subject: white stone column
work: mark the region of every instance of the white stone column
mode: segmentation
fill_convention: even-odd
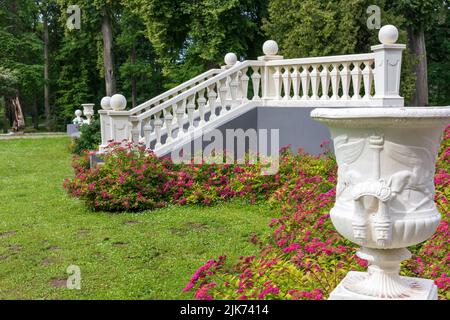
[[[262,90],[262,99],[271,99],[275,98],[276,94],[276,89],[275,85],[274,76],[276,70],[272,67],[265,66],[261,68],[262,70],[261,86]],[[263,45],[264,56],[258,57],[258,60],[263,61],[282,60],[284,56],[278,55],[278,45],[275,41],[271,40],[267,40]]]
[[[378,101],[377,105],[384,107],[404,106],[404,98],[399,95],[402,58],[402,54],[406,47],[404,44],[395,44],[398,38],[398,31],[396,27],[391,25],[388,25],[381,28],[379,34],[379,39],[381,44],[373,46],[371,48],[375,56],[374,80],[375,86],[375,95],[372,99]]]
[[[108,110],[111,110],[110,101],[111,98],[107,96],[107,97],[102,98],[101,102],[100,104],[102,109],[98,111],[100,119],[101,139],[101,143],[99,147],[99,151],[102,152],[104,151],[108,144],[109,143],[107,142],[112,140],[111,131],[111,120],[109,115],[108,114]]]
[[[122,142],[124,140],[131,140],[131,128],[129,112],[125,110],[127,103],[126,99],[123,95],[117,94],[112,96],[110,100],[110,106],[112,110],[107,111],[110,118],[111,126],[111,140],[118,142]]]

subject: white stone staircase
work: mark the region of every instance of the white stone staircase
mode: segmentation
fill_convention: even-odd
[[[220,69],[212,69],[128,111],[124,110],[127,105],[122,96],[118,95],[102,100],[103,110],[99,111],[101,121],[102,141],[101,150],[111,141],[130,140],[143,143],[158,155],[164,155],[209,131],[218,127],[256,107],[369,107],[404,106],[404,100],[399,95],[400,76],[402,56],[405,45],[396,44],[388,39],[383,44],[372,46],[372,53],[309,58],[285,59],[277,54],[278,48],[277,44],[270,40],[265,43],[263,49],[265,55],[255,60],[237,61],[236,55],[230,53],[225,56],[225,66]]]

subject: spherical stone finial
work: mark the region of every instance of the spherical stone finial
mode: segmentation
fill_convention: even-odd
[[[114,94],[110,99],[110,105],[113,110],[118,111],[124,110],[126,108],[127,102],[126,98],[123,95],[119,94]]]
[[[111,97],[107,96],[106,96],[102,98],[100,104],[101,104],[101,108],[104,110],[110,110],[111,108],[110,101],[111,103]]]
[[[75,111],[75,116],[77,117],[81,117],[82,115],[82,111],[78,109]]]
[[[268,40],[264,42],[263,47],[263,53],[266,55],[277,55],[279,49],[278,46],[277,42],[276,42],[273,40]]]
[[[379,41],[383,44],[394,44],[398,40],[398,36],[399,36],[398,30],[395,26],[391,25],[384,25],[379,31]]]
[[[224,58],[224,61],[227,66],[231,66],[235,65],[237,61],[237,57],[235,53],[227,53]]]

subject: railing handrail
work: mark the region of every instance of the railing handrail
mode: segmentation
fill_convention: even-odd
[[[129,110],[128,109],[130,116],[135,115],[139,112],[153,104],[154,104],[166,98],[171,95],[175,94],[179,94],[180,91],[191,85],[212,75],[219,74],[224,70],[215,68],[217,69],[211,69],[187,81],[183,82],[183,83],[156,96]]]
[[[316,57],[300,58],[288,59],[272,60],[265,62],[266,66],[291,65],[308,65],[328,63],[330,64],[347,62],[362,61],[360,62],[374,60],[374,53],[366,53],[364,54],[338,55],[334,56],[326,56]]]
[[[374,53],[367,53],[363,54],[340,55],[289,59],[283,59],[266,61],[254,60],[248,60],[238,63],[237,66],[243,67],[244,63],[251,62],[255,63],[260,66],[299,65],[310,65],[328,63],[332,64],[337,63],[361,61],[361,62],[374,60]],[[177,96],[172,98],[166,102],[172,101],[180,95],[184,93],[180,91],[191,85],[212,75],[215,77],[205,80],[204,82],[213,79],[217,76],[222,74],[229,70],[235,70],[236,65],[231,68],[227,70],[219,69],[211,69],[155,97],[130,110],[129,111],[130,116],[135,116],[142,119],[161,111],[167,107],[164,101],[161,106],[157,106],[141,114],[136,114],[151,105],[164,99],[173,94],[177,94]],[[209,83],[204,88],[221,79],[216,79]],[[192,89],[204,83],[201,83],[190,89]],[[232,71],[226,74],[228,75],[234,73]],[[152,109],[154,112],[149,113]],[[192,92],[188,90],[184,92]],[[247,67],[251,65],[248,63]],[[186,97],[184,94],[183,99]],[[199,87],[197,91],[201,89]],[[178,99],[177,102],[182,99]]]
[[[305,58],[271,60],[267,61],[259,60],[247,60],[238,63],[232,67],[221,72],[211,78],[200,83],[190,89],[180,93],[176,96],[149,110],[139,115],[130,114],[139,120],[142,120],[151,116],[161,111],[198,92],[199,90],[204,89],[243,68],[253,66],[264,66],[295,65],[308,65],[328,63],[332,64],[335,63],[350,62],[361,61],[361,62],[374,60],[374,53],[366,53],[364,54],[338,55],[334,56],[329,56]],[[191,80],[197,79],[200,77],[196,77]]]
[[[175,87],[128,111],[124,111],[126,100],[123,96],[102,100],[102,108],[106,111],[101,113],[102,125],[102,146],[106,145],[108,140],[121,141],[131,139],[135,141],[145,140],[146,146],[150,149],[151,135],[157,140],[153,148],[157,149],[185,136],[184,124],[189,123],[188,132],[192,132],[195,128],[213,126],[230,117],[226,114],[234,115],[233,111],[245,108],[249,102],[262,106],[299,107],[359,107],[363,106],[378,107],[404,107],[404,98],[399,95],[402,55],[405,45],[395,43],[398,37],[398,31],[392,26],[388,26],[385,32],[380,31],[379,37],[381,44],[371,47],[371,53],[285,59],[278,52],[278,46],[274,40],[267,40],[263,46],[264,55],[255,60],[238,61],[236,54],[228,53],[224,58],[225,66],[220,69],[211,69]],[[162,139],[163,130],[167,130],[167,140]],[[173,136],[176,126],[179,126],[176,137]],[[198,118],[198,126],[193,122]]]
[[[132,118],[139,120],[143,120],[150,117],[155,114],[162,111],[167,108],[177,103],[182,100],[191,96],[199,91],[208,87],[212,85],[234,73],[239,71],[244,68],[247,68],[251,66],[264,66],[266,62],[255,60],[247,60],[237,63],[233,67],[224,70],[220,73],[211,78],[206,80],[199,84],[193,87],[188,90],[181,93],[174,97],[151,109],[141,114],[135,116]]]

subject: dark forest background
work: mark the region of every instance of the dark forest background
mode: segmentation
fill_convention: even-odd
[[[121,92],[128,98],[130,108],[210,68],[220,66],[226,52],[235,52],[240,59],[254,59],[261,54],[262,43],[269,38],[277,41],[285,58],[370,52],[370,46],[378,43],[378,30],[367,29],[366,22],[369,15],[366,11],[371,4],[381,7],[381,25],[394,24],[400,29],[400,43],[406,43],[408,47],[404,61],[401,90],[409,105],[450,105],[450,23],[449,14],[450,2],[441,0],[407,0],[385,1],[345,0],[316,1],[311,0],[87,0],[0,0],[0,131],[7,132],[13,125],[18,106],[22,110],[27,131],[62,131],[82,103],[98,103],[103,96]],[[78,5],[81,10],[81,24],[79,29],[70,29],[66,22],[73,12],[67,9],[72,5]]]

